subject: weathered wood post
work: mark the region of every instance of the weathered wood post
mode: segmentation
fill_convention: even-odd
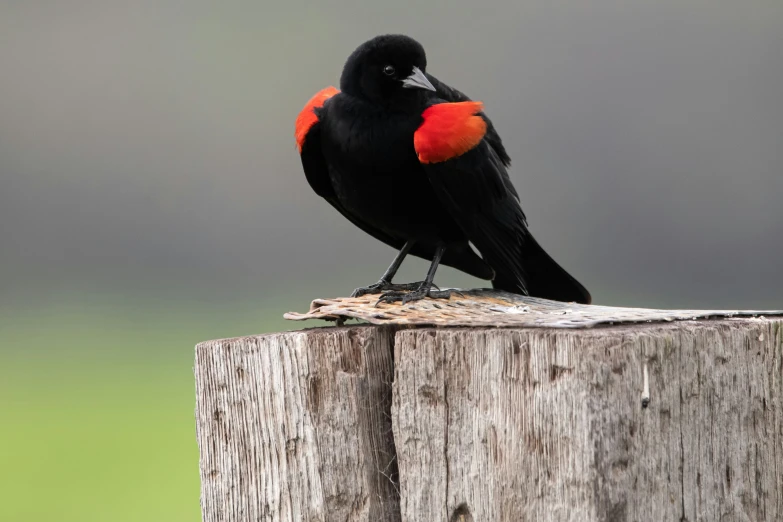
[[[579,306],[474,290],[452,300],[373,308],[371,298],[315,301],[309,314],[290,314],[289,318],[365,318],[376,325],[325,328],[206,342],[196,346],[197,429],[200,452],[201,499],[204,522],[233,521],[402,521],[406,522],[783,521],[783,312],[670,311]]]

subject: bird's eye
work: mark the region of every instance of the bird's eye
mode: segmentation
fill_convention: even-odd
[[[395,74],[396,70],[392,65],[386,65],[383,69],[383,73],[388,76],[392,76]]]

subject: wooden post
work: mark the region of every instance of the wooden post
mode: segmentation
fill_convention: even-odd
[[[449,329],[398,325],[335,327],[207,342],[196,346],[197,422],[204,522],[253,521],[553,522],[558,521],[783,521],[783,321],[779,318],[727,319],[610,326],[588,329],[474,327]]]

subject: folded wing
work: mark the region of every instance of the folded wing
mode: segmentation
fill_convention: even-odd
[[[414,147],[431,184],[441,202],[496,273],[493,285],[497,288],[517,293],[565,301],[590,302],[588,291],[546,254],[528,231],[526,219],[506,169],[507,162],[497,149],[489,135],[491,124],[482,111],[480,102],[462,101],[431,105],[422,114],[423,122],[414,135]]]

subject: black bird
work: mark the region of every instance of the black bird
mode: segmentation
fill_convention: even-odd
[[[400,251],[378,283],[354,290],[353,296],[382,292],[379,302],[411,301],[427,297],[448,298],[450,293],[432,289],[434,276],[440,262],[479,278],[492,280],[493,287],[514,293],[564,301],[590,303],[590,293],[543,250],[530,233],[516,192],[507,171],[511,161],[490,119],[484,114],[482,105],[427,73],[425,51],[419,43],[404,35],[382,35],[364,43],[353,52],[345,64],[340,81],[340,91],[331,86],[314,95],[296,119],[295,135],[306,177],[313,190],[363,231]],[[408,253],[433,261],[424,281],[400,285],[392,284],[392,278]],[[481,257],[470,247],[472,242]]]

